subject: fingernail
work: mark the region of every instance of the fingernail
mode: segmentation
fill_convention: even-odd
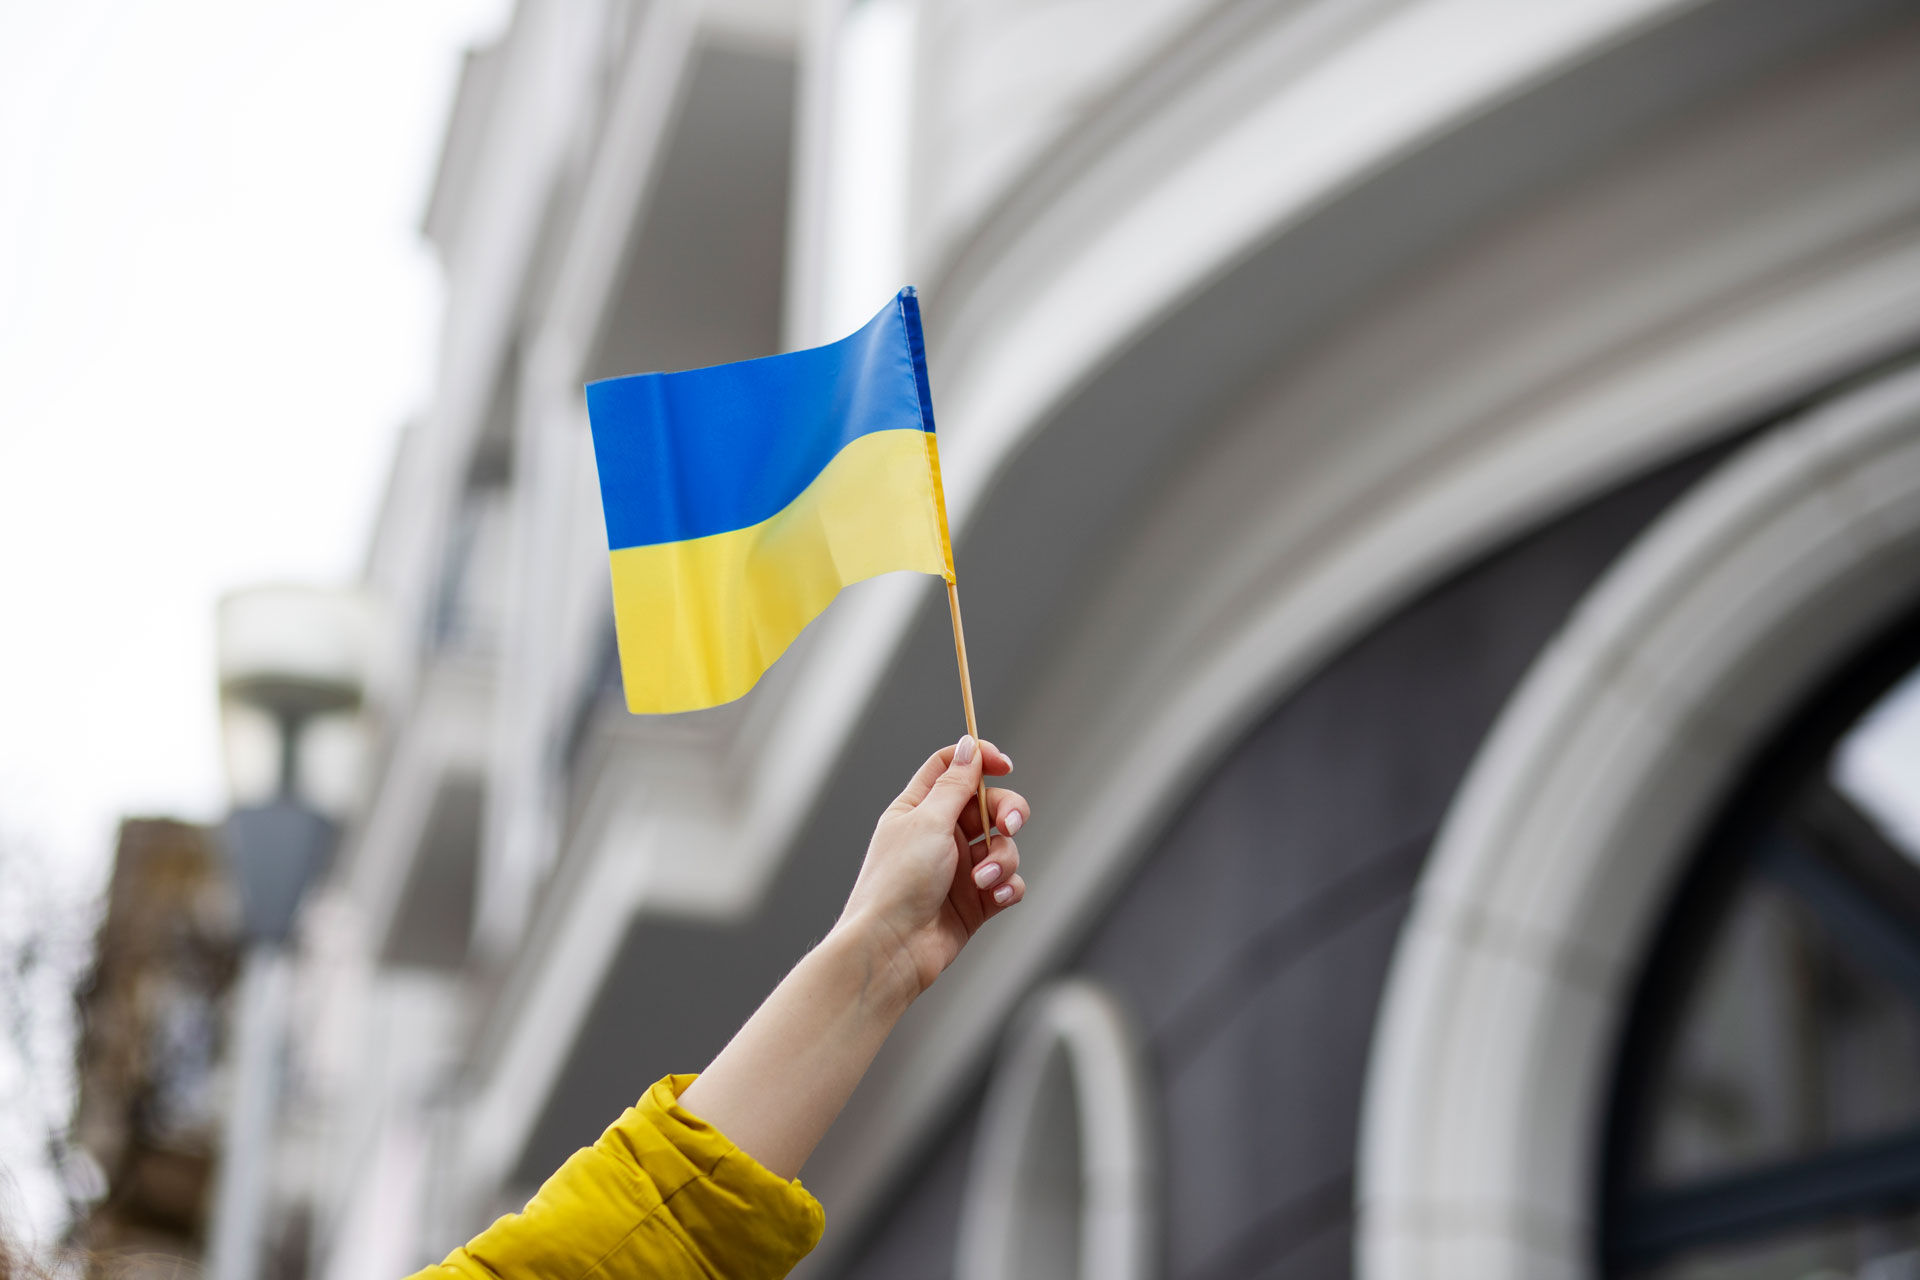
[[[1019,812],[1015,810],[1008,813],[1002,821],[1001,826],[1005,834],[1009,836],[1016,835],[1024,824],[1024,820]]]
[[[1014,766],[1011,757],[1002,752],[1002,757],[1007,771],[1011,772]]]
[[[1003,872],[1000,864],[988,860],[975,868],[973,875],[977,887],[984,889],[995,882]]]
[[[964,766],[970,764],[973,758],[975,750],[975,740],[969,733],[959,739],[953,759],[954,764]]]
[[[1010,901],[1013,895],[1013,885],[1003,885],[993,892],[993,900],[997,903],[1003,905]]]

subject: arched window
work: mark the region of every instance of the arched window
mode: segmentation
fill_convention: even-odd
[[[1858,647],[1920,606],[1920,369],[1907,367],[1868,383],[1756,438],[1660,517],[1606,574],[1539,659],[1483,744],[1431,850],[1384,994],[1369,1069],[1357,1179],[1357,1271],[1368,1280],[1421,1280],[1442,1275],[1591,1277],[1604,1257],[1611,1274],[1682,1277],[1713,1249],[1734,1249],[1720,1275],[1769,1275],[1738,1260],[1795,1227],[1915,1201],[1882,1181],[1857,1198],[1822,1198],[1768,1182],[1727,1184],[1719,1178],[1792,1170],[1797,1155],[1737,1169],[1662,1172],[1651,1157],[1675,1028],[1707,1025],[1709,1001],[1695,977],[1738,948],[1718,927],[1743,876],[1788,882],[1763,865],[1761,832],[1800,822],[1796,786],[1823,781],[1895,838],[1855,779],[1833,775],[1834,747],[1849,756],[1862,718],[1920,657],[1911,637],[1863,657]],[[1896,850],[1874,862],[1897,887],[1913,872]],[[1795,865],[1854,869],[1824,843]],[[1872,905],[1905,920],[1892,893],[1867,892]],[[1770,1274],[1805,1280],[1821,1271],[1785,1263]],[[1772,1217],[1756,1208],[1778,1193],[1786,1205]],[[1855,946],[1853,931],[1821,921],[1821,928]],[[1850,673],[1842,687],[1819,688],[1836,669]],[[1682,1218],[1686,1231],[1658,1226],[1664,1214]],[[1854,1280],[1891,1280],[1853,1265]],[[1675,900],[1690,867],[1695,887]],[[1912,795],[1911,781],[1880,793]],[[1692,1210],[1733,1205],[1723,1217]]]
[[[1920,636],[1909,629],[1857,664],[1821,697],[1754,770],[1678,894],[1640,983],[1621,1057],[1607,1158],[1602,1233],[1608,1275],[1681,1280],[1736,1276],[1758,1280],[1899,1280],[1920,1276],[1920,822]]]
[[[957,1275],[963,1280],[1151,1280],[1157,1255],[1151,1115],[1139,1047],[1126,1013],[1110,993],[1085,980],[1068,980],[1046,990],[1029,1005],[996,1068],[975,1150],[960,1236]]]

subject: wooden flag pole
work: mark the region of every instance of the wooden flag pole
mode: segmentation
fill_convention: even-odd
[[[967,731],[978,745],[980,738],[976,718],[967,654],[956,582],[950,578],[946,583],[953,630]],[[979,806],[982,825],[982,839],[989,839],[992,828],[983,759],[983,770],[978,793]],[[976,746],[976,750],[984,751],[983,747]]]

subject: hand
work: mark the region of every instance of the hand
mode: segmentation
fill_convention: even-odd
[[[931,757],[880,819],[848,903],[831,934],[800,961],[682,1097],[680,1105],[709,1122],[780,1178],[794,1178],[848,1099],[900,1016],[949,964],[985,921],[1020,901],[1024,893],[1013,836],[1031,816],[1026,799],[1008,790],[988,792],[993,823],[1007,834],[973,844],[981,833],[976,791],[984,774],[1005,775],[1013,763],[993,745],[967,737]]]
[[[931,756],[880,819],[838,927],[854,927],[870,932],[916,996],[930,986],[986,921],[1023,900],[1025,885],[1018,873],[1019,853],[1012,838],[1031,817],[1027,799],[1007,789],[989,788],[988,801],[995,828],[1004,833],[974,844],[981,831],[977,789],[983,773],[997,777],[1011,772],[1012,761],[991,744],[967,737]]]

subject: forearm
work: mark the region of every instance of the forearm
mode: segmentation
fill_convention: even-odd
[[[794,1177],[838,1115],[892,1029],[920,990],[912,971],[885,936],[857,920],[843,920],[823,942],[802,959],[680,1099],[683,1107],[712,1125],[770,1171],[784,1178]]]

